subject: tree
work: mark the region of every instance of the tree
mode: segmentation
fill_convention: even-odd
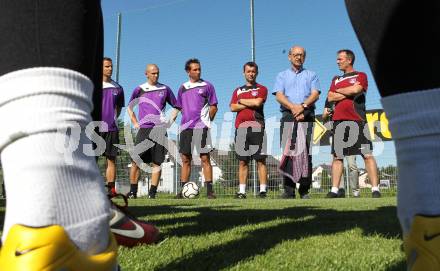
[[[390,183],[391,187],[395,187],[397,184],[397,177],[398,171],[397,166],[393,165],[388,165],[388,166],[380,168],[378,174],[379,172],[379,178],[382,179],[386,179],[390,180]]]
[[[227,155],[219,155],[219,160],[221,161],[217,161],[219,167],[221,168],[222,172],[222,176],[224,180],[230,180],[228,181],[237,180],[238,178],[238,172],[239,162],[235,154],[235,145],[236,144],[232,143],[229,145],[229,149]]]

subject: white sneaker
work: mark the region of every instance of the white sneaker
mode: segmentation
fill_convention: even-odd
[[[353,197],[359,198],[357,197],[360,197],[360,191],[358,190],[354,190],[352,191]]]

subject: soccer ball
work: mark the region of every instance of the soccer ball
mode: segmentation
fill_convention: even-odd
[[[188,182],[183,186],[182,191],[182,196],[189,199],[197,197],[199,194],[199,186],[194,182]]]

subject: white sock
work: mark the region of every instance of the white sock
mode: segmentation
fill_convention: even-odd
[[[266,192],[267,185],[265,184],[260,184],[260,192]]]
[[[419,91],[390,96],[382,99],[382,103],[389,119],[389,124],[395,143],[398,166],[398,216],[403,229],[404,235],[408,232],[411,226],[414,215],[418,214],[429,215],[440,215],[440,171],[438,170],[440,162],[440,127],[439,123],[440,109],[440,89],[433,89],[431,90]]]
[[[80,249],[92,254],[103,251],[108,247],[110,210],[104,189],[103,181],[93,157],[83,154],[82,144],[91,144],[82,131],[79,141],[79,148],[71,154],[67,156],[61,152],[60,139],[72,139],[55,131],[72,126],[72,122],[76,122],[83,128],[90,122],[91,100],[93,84],[87,77],[75,71],[59,68],[32,68],[13,72],[0,77],[0,124],[4,127],[0,136],[1,157],[7,193],[7,207],[3,235],[3,240],[13,224],[21,224],[33,227],[39,227],[57,224],[63,226],[70,238]]]
[[[336,193],[338,193],[339,189],[338,187],[332,187],[331,190],[331,192]]]
[[[244,194],[246,193],[246,184],[239,184],[239,193]]]
[[[379,192],[380,191],[378,186],[375,186],[371,188],[371,190],[372,192],[377,191]]]

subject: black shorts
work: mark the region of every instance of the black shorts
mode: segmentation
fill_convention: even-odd
[[[179,153],[187,155],[191,155],[195,146],[197,154],[206,154],[212,151],[213,148],[212,145],[210,132],[208,128],[204,128],[200,129],[189,129],[183,130],[180,134],[179,149]]]
[[[106,147],[104,152],[103,155],[110,159],[115,158],[118,154],[119,151],[115,144],[119,144],[119,135],[118,131],[110,131],[108,132],[101,132],[100,135],[105,141]]]
[[[139,154],[140,157],[144,163],[153,163],[157,165],[161,165],[165,159],[165,156],[167,152],[166,146],[168,146],[167,138],[166,129],[165,127],[155,127],[153,128],[140,128],[136,136],[136,145],[142,144],[146,144],[147,150]]]
[[[235,151],[237,159],[241,161],[248,161],[252,159],[259,161],[265,160],[267,155],[266,154],[266,146],[265,133],[264,128],[254,128],[254,132],[252,127],[245,127],[236,129],[235,134]]]
[[[345,156],[354,155],[362,155],[371,154],[373,150],[372,142],[371,141],[368,127],[367,122],[363,121],[334,121],[333,126],[332,154],[336,157],[341,159]]]

